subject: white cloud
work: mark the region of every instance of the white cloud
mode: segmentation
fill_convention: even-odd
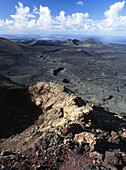
[[[66,30],[72,32],[73,30],[73,32],[77,31],[75,32],[79,31],[78,32],[81,30],[82,31],[84,27],[84,23],[86,23],[88,19],[89,15],[88,13],[74,13],[71,15],[69,15],[65,16],[65,12],[63,11],[61,11],[59,15],[60,16],[58,16],[54,19],[55,25],[54,27],[56,28],[60,28],[60,30]]]
[[[45,30],[50,28],[52,23],[52,18],[50,12],[51,12],[48,7],[42,7],[42,5],[40,5],[40,8],[38,13],[39,15],[39,20],[38,18],[37,23],[36,27],[37,25],[40,29]]]
[[[16,10],[16,14],[14,15],[9,15],[14,19],[19,19],[17,18],[21,19],[22,17],[22,19],[27,18],[32,18],[30,17],[34,18],[35,16],[30,13],[30,8],[28,7],[23,7],[23,4],[20,2],[18,2],[18,5],[20,6],[15,6]]]
[[[125,2],[126,1],[121,1],[123,2],[118,2],[113,5],[111,5],[109,10],[104,13],[104,14],[107,18],[111,18],[114,19],[118,17],[119,11],[121,11],[124,6]]]
[[[0,27],[4,26],[4,20],[1,20],[0,18]]]
[[[105,30],[109,31],[110,29],[110,31],[119,30],[119,27],[122,27],[123,30],[125,26],[126,27],[123,22],[124,22],[125,19],[126,21],[126,17],[124,16],[120,16],[119,13],[123,8],[125,4],[125,1],[121,1],[123,2],[118,2],[110,6],[110,9],[104,13],[104,14],[106,18],[105,20],[102,20],[100,24],[102,25],[100,26],[103,26]]]
[[[70,17],[70,15],[65,16],[65,12],[63,11],[61,11],[59,16],[56,17],[56,21],[59,21],[59,23],[63,24],[63,23],[67,25],[68,26],[74,25],[78,25],[78,26],[84,23],[86,18],[90,17],[89,16],[89,14],[87,13],[83,14],[85,13],[73,13]]]
[[[85,4],[81,1],[79,1],[75,4],[82,6]]]
[[[101,34],[108,33],[122,31],[122,29],[125,33],[126,25],[126,16],[120,16],[120,12],[123,8],[125,4],[125,1],[121,1],[123,2],[118,2],[110,6],[109,10],[105,11],[104,13],[105,19],[100,20],[96,20],[89,18],[89,14],[87,12],[85,13],[74,13],[70,15],[66,15],[65,11],[60,11],[59,15],[54,17],[51,14],[51,10],[47,7],[43,7],[41,4],[38,9],[38,7],[34,6],[32,11],[29,7],[24,7],[22,3],[20,2],[19,1],[17,6],[15,6],[16,12],[15,14],[11,15],[10,14],[11,18],[9,21],[8,19],[4,20],[0,19],[0,33],[1,33],[5,30],[7,31],[8,29],[8,33],[34,33],[51,32],[68,33],[66,32],[75,33],[80,33],[78,34],[85,33],[89,34],[92,33],[103,33]],[[82,1],[77,1],[80,2]]]
[[[19,30],[23,31],[29,28],[31,28],[35,26],[35,24],[33,26],[33,22],[35,23],[35,19],[32,19],[37,17],[31,13],[30,12],[30,8],[28,7],[24,7],[22,3],[20,2],[18,2],[18,6],[15,6],[16,10],[16,11],[15,15],[10,15],[12,19],[10,20],[5,20],[5,24],[8,25],[8,28],[16,31],[16,30],[18,31]]]

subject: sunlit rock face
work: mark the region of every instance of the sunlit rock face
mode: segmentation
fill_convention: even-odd
[[[32,96],[32,101],[35,102],[36,105],[42,108],[44,115],[39,117],[41,118],[39,119],[44,119],[44,123],[43,124],[40,128],[43,132],[44,129],[48,129],[52,127],[64,126],[66,124],[72,122],[77,123],[82,125],[80,126],[84,126],[85,116],[86,114],[86,118],[88,114],[92,109],[93,111],[92,106],[94,106],[87,103],[86,103],[78,98],[77,97],[75,94],[69,92],[63,85],[59,85],[58,83],[54,82],[48,82],[50,83],[44,82],[39,82],[33,85],[28,88],[29,91]]]

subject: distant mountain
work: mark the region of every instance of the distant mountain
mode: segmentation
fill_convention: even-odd
[[[33,46],[58,46],[63,45],[68,46],[71,45],[69,46],[74,45],[78,45],[83,44],[83,42],[79,40],[75,39],[71,40],[73,39],[69,39],[65,40],[36,40],[28,44],[28,45]]]
[[[88,44],[95,45],[99,45],[104,44],[96,39],[92,38],[89,38],[87,39],[84,41],[83,40],[83,44]]]
[[[3,52],[23,52],[23,51],[22,47],[17,44],[18,43],[12,42],[12,41],[2,37],[0,37],[0,51]]]
[[[100,45],[104,44],[96,39],[92,38],[89,38],[84,41],[81,41],[77,39],[75,39],[71,40],[71,44],[79,46],[85,46],[89,47],[99,45]]]

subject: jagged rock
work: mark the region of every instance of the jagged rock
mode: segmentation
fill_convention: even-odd
[[[85,115],[87,118],[88,113],[92,110],[93,110],[91,105],[89,104],[84,105],[85,103],[80,107],[79,108],[77,104],[77,100],[81,100],[74,94],[70,94],[66,92],[65,91],[65,87],[62,85],[57,84],[59,83],[53,82],[49,82],[49,83],[42,81],[44,82],[40,82],[36,83],[28,88],[29,91],[31,95],[32,101],[38,106],[42,108],[44,114],[40,118],[40,119],[44,118],[44,122],[43,123],[40,127],[40,131],[44,131],[45,129],[49,129],[52,127],[56,127],[60,126],[64,127],[68,122],[72,122],[76,124],[81,127],[83,124],[84,126]]]
[[[121,136],[125,138],[126,138],[126,131],[124,132],[123,132]]]
[[[96,139],[95,134],[88,132],[81,132],[83,133],[76,134],[74,138],[74,140],[80,144],[81,145],[83,143],[89,144],[91,150],[93,150],[95,145],[96,145]]]
[[[106,151],[105,155],[104,164],[105,167],[109,168],[109,166],[111,166],[116,169],[117,164],[118,165],[122,166],[123,162],[122,164],[122,152],[119,151],[121,150],[117,150],[117,149],[113,151]]]

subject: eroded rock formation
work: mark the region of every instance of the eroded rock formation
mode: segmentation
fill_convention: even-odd
[[[0,148],[1,154],[0,159],[1,169],[9,168],[36,169],[70,169],[68,168],[77,169],[113,169],[125,169],[126,163],[125,132],[126,134],[125,126],[125,122],[117,118],[111,113],[109,113],[102,108],[99,108],[93,104],[83,100],[79,97],[78,97],[68,89],[64,87],[64,86],[54,82],[49,82],[41,81],[43,82],[38,82],[32,85],[27,88],[27,92],[30,96],[32,103],[41,110],[41,113],[32,125],[27,128],[22,132],[16,135],[10,137],[6,139],[1,139],[0,144]],[[29,117],[25,118],[29,120]]]
[[[79,100],[75,94],[67,92],[67,88],[66,90],[65,87],[54,82],[50,82],[48,83],[44,82],[40,82],[35,84],[34,85],[29,87],[29,91],[31,95],[32,93],[32,101],[35,102],[36,105],[42,108],[44,115],[39,117],[41,118],[39,119],[44,119],[44,123],[43,124],[40,128],[42,131],[46,129],[50,129],[51,127],[55,127],[62,126],[62,127],[69,122],[73,123],[77,123],[81,125],[79,126],[84,126],[85,120],[85,114],[87,118],[88,113],[92,110],[92,104],[84,103],[83,102],[81,107],[78,107],[77,102]]]

